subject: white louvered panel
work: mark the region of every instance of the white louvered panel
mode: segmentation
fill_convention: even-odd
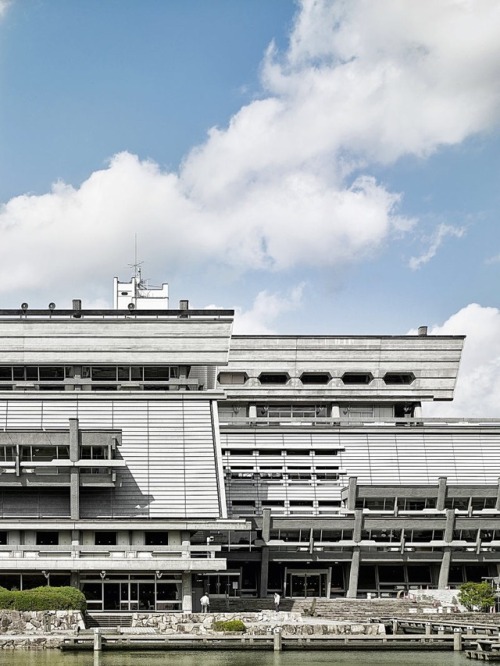
[[[208,400],[192,401],[134,401],[128,402],[107,400],[101,401],[61,401],[51,400],[43,404],[43,411],[39,402],[8,402],[8,428],[68,428],[68,419],[78,416],[81,429],[122,429],[122,442],[117,455],[126,461],[128,467],[117,470],[118,484],[114,490],[85,490],[81,495],[81,511],[84,516],[178,517],[201,516],[217,517],[219,513],[211,416]]]
[[[30,409],[26,411],[25,407],[26,403],[23,401],[7,401],[7,405],[6,410],[7,414],[5,427],[9,429],[40,429],[42,426],[42,401],[36,401],[30,402]]]

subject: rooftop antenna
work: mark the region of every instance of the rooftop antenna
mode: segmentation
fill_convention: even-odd
[[[143,286],[142,275],[142,271],[141,267],[143,263],[138,261],[137,244],[137,233],[135,233],[134,238],[134,263],[127,265],[134,269],[134,276],[136,279],[138,288],[142,288]]]

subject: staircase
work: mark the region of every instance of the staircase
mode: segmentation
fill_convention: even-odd
[[[424,608],[430,607],[428,602],[418,602],[401,599],[323,599],[317,598],[293,599],[281,598],[280,610],[284,611],[300,613],[305,616],[309,615],[334,620],[368,620],[373,617],[402,617],[408,615],[422,614]],[[211,599],[210,612],[259,612],[263,610],[274,610],[274,604],[272,598],[261,599],[249,598],[232,598],[228,599]]]
[[[85,616],[85,623],[87,629],[99,627],[100,628],[115,628],[119,626],[128,628],[132,626],[132,614],[128,613],[87,613]]]

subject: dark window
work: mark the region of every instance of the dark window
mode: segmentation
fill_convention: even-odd
[[[11,381],[12,379],[12,368],[10,367],[0,367],[0,381]]]
[[[168,532],[146,532],[145,537],[145,545],[149,545],[153,546],[160,545],[168,545]]]
[[[36,532],[36,545],[59,545],[59,536],[58,532]]]
[[[322,384],[326,384],[330,381],[331,377],[330,373],[310,372],[301,374],[301,380],[303,384],[316,384],[314,385]]]
[[[404,582],[404,567],[395,565],[396,566],[384,566],[378,565],[379,577],[380,583],[400,583]]]
[[[431,583],[431,574],[430,567],[423,565],[419,566],[415,565],[407,566],[408,583],[422,583],[424,584]]]
[[[92,381],[116,381],[116,377],[117,371],[116,367],[112,366],[93,366],[92,369]]]
[[[14,367],[13,368],[13,374],[14,380],[19,380],[21,381],[25,379],[25,368],[21,366],[16,366]]]
[[[373,377],[370,373],[353,372],[349,372],[342,375],[342,380],[344,384],[358,384],[356,385],[368,384],[372,381]]]
[[[243,385],[247,381],[248,377],[246,373],[242,372],[220,372],[218,378],[218,382],[223,385]]]
[[[5,531],[0,531],[0,545],[7,545],[7,532]]]
[[[260,373],[259,380],[261,384],[286,384],[289,379],[289,375],[286,373],[269,373]]]
[[[415,379],[414,373],[386,373],[383,379],[386,384],[399,384],[408,385],[412,383]]]
[[[40,381],[62,381],[64,378],[64,366],[41,366],[39,369],[39,373]],[[28,371],[30,368],[27,368]]]
[[[359,569],[358,587],[361,589],[371,588],[375,588],[375,567],[373,566],[361,565]]]
[[[95,545],[116,545],[117,537],[116,532],[95,532]]]
[[[144,369],[144,381],[168,381],[170,378],[170,370],[169,366],[165,366],[149,367],[145,366]]]

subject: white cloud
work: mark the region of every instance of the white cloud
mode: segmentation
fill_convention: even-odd
[[[258,293],[250,310],[246,311],[241,308],[235,308],[234,334],[259,334],[263,335],[276,333],[271,326],[281,314],[298,309],[300,305],[304,288],[304,284],[300,284],[295,287],[286,295],[264,291]]]
[[[192,150],[177,173],[169,172],[125,152],[113,157],[108,167],[95,172],[77,189],[60,182],[45,196],[17,196],[0,209],[0,229],[2,233],[0,291],[63,287],[71,291],[85,281],[88,290],[128,261],[134,232],[140,232],[142,254],[148,259],[148,269],[163,278],[165,265],[173,272],[220,263],[240,270],[281,270],[300,266],[330,266],[359,260],[375,251],[393,234],[409,228],[416,222],[397,215],[401,197],[374,180],[369,169],[371,162],[390,162],[406,154],[426,156],[445,144],[452,144],[497,125],[499,113],[498,81],[500,77],[500,4],[495,0],[444,0],[423,3],[412,0],[341,0],[337,1],[303,0],[293,29],[288,51],[281,55],[271,46],[262,65],[263,97],[242,108],[224,129],[212,128],[205,143]],[[420,265],[438,250],[440,240],[425,256],[413,260]]]
[[[8,8],[11,4],[11,0],[0,0],[0,19],[4,16]]]
[[[454,400],[450,403],[437,403],[425,406],[425,414],[435,416],[474,417],[497,417],[500,403],[500,310],[492,307],[483,307],[477,304],[471,304],[451,316],[442,326],[435,326],[428,332],[433,335],[444,334],[454,335],[458,334],[467,335]]]
[[[446,237],[453,236],[451,237],[461,238],[465,232],[465,228],[461,227],[454,227],[450,225],[440,224],[437,227],[431,237],[427,238],[428,248],[424,253],[417,257],[412,257],[409,262],[409,266],[412,270],[416,270],[434,258],[439,248],[442,244]]]

